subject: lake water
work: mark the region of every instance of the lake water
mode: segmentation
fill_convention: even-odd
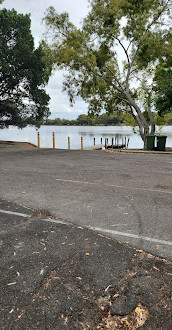
[[[143,142],[139,135],[140,134],[134,134],[131,127],[123,126],[41,126],[39,130],[40,134],[40,147],[45,148],[52,148],[52,132],[55,131],[55,144],[57,148],[67,149],[68,145],[68,135],[70,138],[71,149],[80,149],[80,144],[81,136],[83,137],[83,141],[84,147],[93,146],[94,137],[96,140],[96,144],[100,144],[102,137],[103,139],[103,144],[105,138],[109,138],[111,142],[111,137],[118,137],[120,143],[122,141],[122,137],[126,137],[130,139],[128,148],[143,148]],[[21,142],[21,141],[33,143],[37,145],[37,130],[33,127],[29,126],[23,129],[19,129],[15,127],[11,127],[3,129],[0,129],[0,140],[16,141]],[[168,136],[167,138],[166,147],[172,147],[172,126],[164,126],[160,133]]]

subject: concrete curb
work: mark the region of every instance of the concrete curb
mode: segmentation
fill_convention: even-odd
[[[133,154],[136,153],[134,154],[139,154],[154,155],[171,155],[172,157],[172,151],[152,151],[142,150],[126,149],[127,150],[121,149],[122,150],[116,149],[118,150],[104,150],[105,152],[116,153],[122,153],[131,154],[129,153]]]

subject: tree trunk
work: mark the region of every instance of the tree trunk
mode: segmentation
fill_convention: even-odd
[[[139,128],[139,132],[142,139],[144,142],[144,132],[143,127],[139,119],[133,112],[132,107],[131,108],[131,113],[135,121]]]
[[[149,134],[149,127],[148,125],[148,129],[144,129],[144,150],[148,149],[147,148],[147,139],[146,138]]]
[[[147,147],[147,141],[146,136],[150,135],[149,130],[149,125],[141,110],[138,105],[137,105],[128,91],[123,89],[120,85],[120,88],[113,84],[114,89],[118,91],[126,97],[123,99],[127,104],[130,107],[131,113],[135,121],[139,128],[140,135],[144,143],[144,149],[148,148]],[[150,108],[149,110],[149,115],[151,123],[151,134],[154,134],[155,130],[155,128],[154,119]],[[134,109],[137,114],[137,117],[134,113]]]
[[[147,135],[147,132],[149,136],[149,126],[144,116],[139,107],[135,102],[129,93],[125,92],[125,95],[130,104],[135,110],[138,115],[140,121],[142,126],[143,126],[144,129]]]
[[[155,134],[155,124],[153,114],[152,115],[150,104],[148,107],[148,114],[150,121],[151,126],[151,130],[150,134],[153,135]]]
[[[148,148],[147,147],[147,145],[146,136],[149,135],[149,126],[141,110],[132,98],[130,94],[126,92],[125,91],[125,95],[131,106],[131,108],[134,108],[138,116],[138,117],[134,115],[134,113],[132,109],[132,114],[135,120],[139,127],[139,129],[140,135],[144,143],[144,149]]]
[[[141,122],[137,116],[132,112],[132,115],[135,121],[139,128],[139,132],[144,144],[144,148],[146,151],[147,146],[147,143],[146,136],[149,135],[149,129],[147,130],[145,130]]]

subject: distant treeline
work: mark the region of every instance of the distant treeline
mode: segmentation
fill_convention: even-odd
[[[74,120],[56,118],[54,119],[47,119],[44,123],[44,125],[51,125],[62,126],[66,125],[73,126],[82,126],[80,125],[87,126],[107,126],[112,125],[110,126],[117,125],[125,125],[134,127],[136,125],[131,115],[129,114],[120,114],[116,113],[108,115],[109,114],[105,113],[104,114],[96,116],[91,117],[90,115],[83,114],[78,116],[78,118]],[[160,117],[156,115],[155,122],[157,126],[170,125],[172,125],[172,114],[167,114],[166,116],[162,117]],[[147,112],[143,112],[144,116],[147,117]],[[148,117],[147,119],[149,122]]]
[[[44,125],[55,125],[59,126],[64,125],[73,125],[77,126],[81,125],[90,126],[95,126],[100,125],[105,126],[114,125],[118,125],[123,123],[123,120],[119,119],[116,114],[113,114],[109,115],[105,113],[103,114],[98,116],[90,117],[90,116],[85,114],[79,115],[77,119],[75,120],[62,119],[58,118],[52,119],[47,119]]]

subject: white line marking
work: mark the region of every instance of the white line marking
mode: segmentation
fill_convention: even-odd
[[[156,171],[155,174],[158,173],[168,174],[172,174],[172,172],[171,171],[167,172],[163,171]]]
[[[156,243],[161,244],[172,246],[172,242],[163,240],[156,239],[148,237],[141,236],[139,235],[133,234],[117,231],[110,230],[96,227],[90,227],[88,228],[99,232],[100,232],[112,234],[114,235],[123,236],[131,238],[140,239],[148,241],[152,243]]]
[[[97,184],[92,182],[88,182],[75,180],[61,179],[54,179],[57,181],[63,181],[61,182],[65,181],[63,182],[77,183],[86,184],[95,185],[99,185]]]
[[[67,224],[61,221],[53,219],[42,219],[43,221],[55,223],[66,225],[67,225]]]
[[[14,212],[1,209],[0,208],[0,212],[3,213],[13,215],[24,217],[31,217],[31,215],[26,214],[22,213]]]
[[[144,175],[142,172],[142,175],[147,176],[151,175],[149,174],[151,172],[156,175],[158,173],[168,174],[172,174],[172,171],[168,171],[168,172],[160,170],[158,171],[157,169],[157,171],[149,169],[149,172],[149,173],[144,173]],[[99,168],[103,170],[103,169],[106,170],[116,172],[116,169],[115,168],[111,168],[101,165],[95,165],[97,166],[93,166],[91,167]],[[137,167],[140,168],[139,164]],[[121,173],[123,172],[119,173],[119,174],[123,174]],[[129,168],[128,165],[127,168]],[[131,167],[132,169],[134,168],[132,167]],[[87,167],[86,165],[85,167]],[[122,170],[122,167],[121,168]]]
[[[109,185],[101,184],[101,185],[96,183],[90,182],[81,181],[75,180],[59,179],[55,179],[56,181],[65,182],[74,183],[85,184],[98,186],[103,187],[101,186],[108,187],[113,187],[118,188],[131,189],[143,191],[154,192],[166,194],[172,194],[172,191],[164,190],[151,189],[143,188],[133,187],[129,187],[121,185]]]

